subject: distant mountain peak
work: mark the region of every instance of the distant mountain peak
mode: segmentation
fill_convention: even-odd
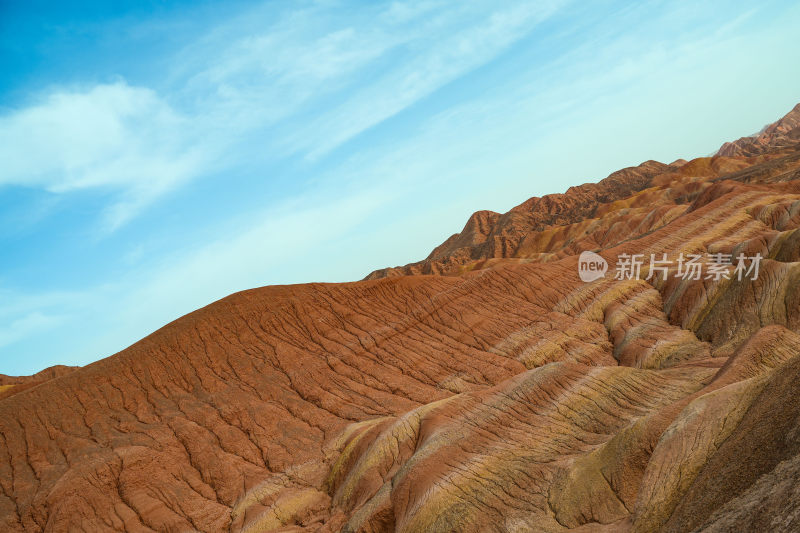
[[[800,138],[800,102],[792,110],[779,120],[764,127],[759,133],[730,142],[725,142],[715,155],[722,156],[752,156],[761,154],[767,151],[797,142]]]

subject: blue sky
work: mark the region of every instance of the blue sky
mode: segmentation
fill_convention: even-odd
[[[54,364],[84,364],[112,354],[174,319],[237,290],[270,284],[358,280],[374,269],[420,260],[479,209],[505,211],[531,196],[558,192],[648,159],[669,161],[710,154],[724,141],[752,133],[790,110],[800,99],[799,7],[790,1],[740,2],[592,2],[548,1],[246,2],[88,1],[80,3],[0,0],[0,374],[28,374]]]

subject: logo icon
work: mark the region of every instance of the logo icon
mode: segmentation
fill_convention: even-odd
[[[590,282],[604,277],[608,269],[608,264],[606,260],[595,252],[589,251],[585,251],[580,254],[578,264],[578,272],[580,279],[584,282]]]

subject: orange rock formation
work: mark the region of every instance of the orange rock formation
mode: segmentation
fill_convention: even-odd
[[[800,523],[800,235],[800,106],[757,136],[725,144],[716,156],[667,165],[650,161],[560,194],[530,199],[507,213],[480,212],[422,262],[375,272],[362,282],[268,287],[238,293],[181,318],[112,357],[22,388],[21,381],[0,380],[12,392],[0,397],[0,531],[257,531],[372,532],[528,531],[567,532],[799,531]],[[700,254],[709,269],[709,254],[762,255],[758,279],[683,279],[674,269],[639,279],[614,279],[613,265],[605,278],[586,284],[578,278],[578,253],[594,249],[611,264],[623,254]]]

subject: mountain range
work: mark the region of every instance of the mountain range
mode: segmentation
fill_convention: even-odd
[[[724,144],[714,156],[664,163],[649,161],[559,194],[530,198],[504,214],[481,210],[422,261],[376,271],[359,282],[264,287],[236,293],[174,321],[121,352],[84,367],[55,367],[29,377],[0,376],[0,531],[473,532],[723,532],[800,530],[800,195],[800,104],[757,134]],[[586,283],[580,278],[581,253],[591,250],[609,265],[604,277]],[[690,258],[703,274],[686,275]]]

